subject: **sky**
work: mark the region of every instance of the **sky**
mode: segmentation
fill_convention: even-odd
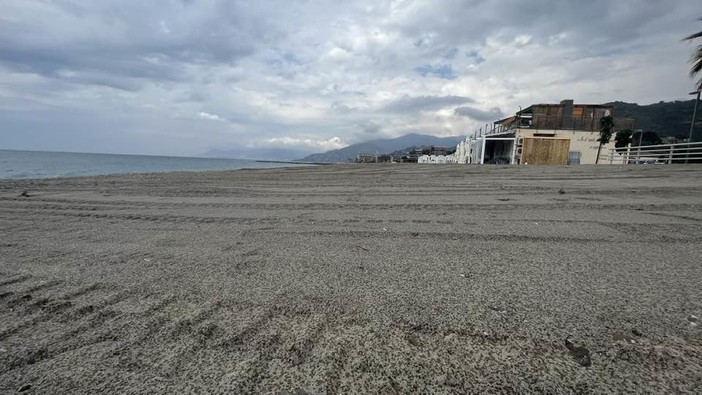
[[[356,1],[118,0],[0,0],[0,148],[59,151],[198,156],[216,149],[246,158],[291,159],[372,139],[419,133],[441,136],[468,135],[477,128],[534,103],[555,103],[572,98],[577,103],[600,103],[618,100],[648,104],[659,101],[688,100],[695,84],[688,75],[693,44],[681,41],[684,36],[702,30],[702,6],[698,0],[360,0]]]

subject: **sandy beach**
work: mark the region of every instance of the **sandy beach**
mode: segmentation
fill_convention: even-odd
[[[0,181],[0,393],[187,393],[360,393],[617,392],[702,393],[702,239],[702,166],[643,166],[513,167],[389,165],[351,165],[193,173],[140,174],[42,180]]]

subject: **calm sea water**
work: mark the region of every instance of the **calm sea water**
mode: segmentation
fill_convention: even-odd
[[[302,166],[298,164],[291,164],[260,162],[251,160],[198,158],[155,156],[102,154],[26,151],[0,150],[0,179],[16,179],[82,176],[112,174],[184,171],[226,170],[248,168],[272,168],[277,167]]]

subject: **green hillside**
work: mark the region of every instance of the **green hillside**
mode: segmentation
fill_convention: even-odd
[[[606,103],[614,107],[614,115],[618,117],[627,117],[635,119],[635,128],[655,132],[661,137],[671,136],[679,139],[683,139],[688,137],[694,104],[694,100],[684,101],[663,102],[647,105],[640,105],[633,103],[620,102]],[[698,116],[697,127],[695,133],[697,141],[702,133],[702,114],[700,114],[702,108],[698,108]]]

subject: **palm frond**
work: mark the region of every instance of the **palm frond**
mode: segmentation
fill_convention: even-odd
[[[690,76],[693,77],[702,71],[702,45],[697,48],[697,49],[693,54],[689,62],[693,64],[692,65],[690,72]]]
[[[688,41],[693,40],[698,38],[702,38],[702,31],[695,33],[683,38],[683,41]],[[700,21],[702,21],[702,17],[701,17],[697,19]]]
[[[702,31],[700,31],[684,38],[683,37],[683,41],[688,41],[693,40],[698,38],[702,38]]]

